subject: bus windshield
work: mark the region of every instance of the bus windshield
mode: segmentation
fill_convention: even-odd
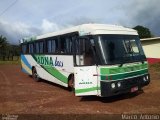
[[[140,61],[142,62],[147,59],[146,58],[143,51],[140,41],[139,37],[134,35],[99,35],[95,36],[95,43],[96,51],[100,60],[102,65],[109,64],[121,64],[126,63]]]

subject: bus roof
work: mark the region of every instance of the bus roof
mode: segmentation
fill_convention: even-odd
[[[37,40],[50,37],[54,36],[61,35],[65,34],[70,33],[78,32],[80,36],[90,35],[105,34],[116,34],[131,35],[138,35],[137,31],[129,28],[126,28],[122,26],[115,25],[99,24],[84,24],[77,26],[62,30],[61,31],[53,32],[41,35],[35,37],[33,38]]]

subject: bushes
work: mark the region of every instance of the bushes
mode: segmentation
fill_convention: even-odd
[[[17,61],[20,55],[20,47],[17,45],[9,45],[4,48],[0,48],[0,60],[3,61],[12,61],[16,60]]]

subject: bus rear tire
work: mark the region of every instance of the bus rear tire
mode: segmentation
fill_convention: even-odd
[[[40,80],[39,76],[38,76],[35,66],[32,70],[32,76],[34,80],[34,81],[39,82]]]

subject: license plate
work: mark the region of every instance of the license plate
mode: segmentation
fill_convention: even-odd
[[[131,87],[131,92],[135,92],[138,91],[138,87],[137,86],[132,88]]]

